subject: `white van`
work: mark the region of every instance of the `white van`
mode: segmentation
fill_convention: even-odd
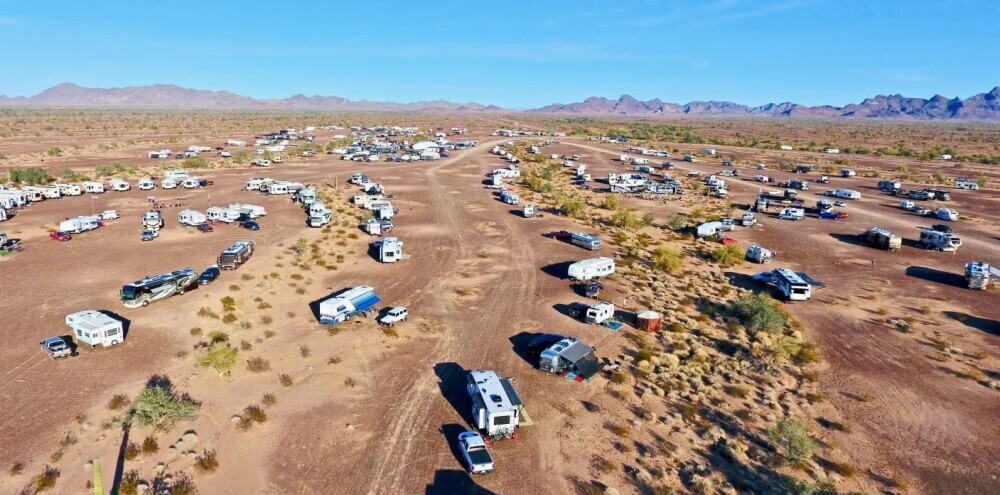
[[[137,186],[139,190],[153,190],[156,186],[155,181],[148,177],[146,177],[139,181]]]
[[[780,211],[779,215],[779,219],[790,220],[796,221],[804,219],[805,215],[804,209],[798,208],[785,208]]]

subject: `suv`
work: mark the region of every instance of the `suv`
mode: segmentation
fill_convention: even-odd
[[[257,221],[249,220],[245,220],[239,223],[240,227],[249,230],[255,231],[260,230],[260,226]]]
[[[50,238],[59,242],[63,242],[71,240],[72,236],[68,233],[63,231],[56,231],[58,232],[53,232],[49,234]]]
[[[201,273],[197,280],[199,285],[208,285],[215,281],[219,277],[220,273],[220,269],[216,266],[212,266],[207,269]]]
[[[394,324],[408,319],[408,310],[404,307],[394,307],[389,310],[386,313],[383,317],[378,320],[381,324],[388,326],[393,326]]]
[[[141,241],[151,241],[159,236],[158,231],[154,230],[144,230],[141,234]]]

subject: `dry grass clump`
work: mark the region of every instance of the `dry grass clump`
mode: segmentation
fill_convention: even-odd
[[[265,393],[262,398],[262,403],[267,406],[271,406],[277,404],[277,399],[275,395],[271,393]]]
[[[259,373],[268,371],[272,368],[269,360],[261,357],[255,357],[247,360],[247,369],[254,373]]]
[[[120,393],[113,396],[108,402],[107,407],[110,410],[118,410],[122,409],[126,407],[130,404],[130,399],[126,394]]]
[[[129,443],[126,447],[124,454],[125,460],[135,460],[140,456],[142,452],[140,446],[134,443]]]
[[[143,455],[148,455],[155,454],[159,449],[158,443],[155,437],[151,436],[147,436],[144,440],[141,446],[141,450]]]
[[[279,383],[285,387],[289,387],[293,385],[294,381],[291,375],[287,374],[279,374]]]
[[[57,481],[60,475],[60,471],[50,466],[46,465],[43,469],[41,473],[33,477],[31,486],[33,487],[35,493],[39,493],[47,491],[55,487]]]
[[[210,473],[216,471],[219,465],[216,452],[213,450],[205,450],[195,459],[195,469],[200,472],[205,473]]]
[[[614,434],[620,437],[625,438],[629,437],[632,432],[631,428],[625,424],[618,424],[612,425],[609,428]]]

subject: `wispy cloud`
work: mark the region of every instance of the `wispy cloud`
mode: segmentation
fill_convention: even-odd
[[[714,0],[694,6],[681,5],[676,2],[658,5],[669,10],[661,15],[653,15],[637,20],[633,25],[637,27],[650,28],[676,24],[686,27],[699,28],[719,25],[741,20],[765,16],[806,6],[810,0],[787,0],[764,2],[741,0]]]

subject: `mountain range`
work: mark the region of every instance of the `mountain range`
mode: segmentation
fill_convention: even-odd
[[[566,115],[664,116],[748,116],[806,118],[858,118],[924,120],[1000,120],[1000,85],[987,92],[964,99],[936,95],[928,99],[906,97],[899,95],[880,95],[840,107],[827,105],[809,106],[788,102],[753,106],[723,101],[696,101],[681,105],[656,99],[641,101],[627,95],[614,99],[593,96],[581,102],[551,105],[522,111],[533,114]],[[285,98],[271,99],[257,99],[224,91],[197,90],[166,84],[117,88],[86,88],[70,83],[63,83],[29,97],[7,97],[0,94],[0,107],[146,108],[219,110],[223,109],[252,110],[451,112],[463,113],[512,112],[497,106],[472,102],[462,103],[439,100],[404,103],[361,100],[356,101],[334,96],[307,96],[300,94]]]

